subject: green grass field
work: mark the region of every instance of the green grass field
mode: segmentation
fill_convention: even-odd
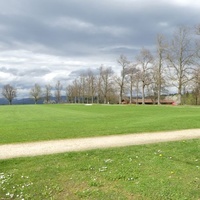
[[[66,200],[64,199],[75,200],[83,199],[92,200],[159,200],[200,200],[200,139],[184,141],[154,144],[90,151],[59,154],[26,158],[19,158],[7,160],[0,160],[0,200],[7,200],[14,199],[19,200]],[[0,128],[0,144],[55,139],[95,136],[116,134],[150,132],[156,131],[173,130],[196,128],[200,128],[200,107],[146,106],[133,106],[128,105],[120,106],[111,105],[107,106],[99,105],[90,106],[78,105],[32,105],[28,106],[0,106],[0,119],[1,123]]]
[[[77,105],[26,105],[22,106],[0,106],[0,123],[1,121],[0,130],[0,144],[8,143],[25,142],[44,140],[85,137],[117,134],[136,133],[185,129],[196,128],[200,128],[200,107],[184,107],[162,106],[142,106],[126,105],[122,106],[110,105],[95,105],[91,106]]]
[[[76,200],[80,199],[95,200],[124,200],[128,199],[145,200],[181,200],[185,199],[192,200],[199,200],[200,196],[200,140],[190,140],[184,141],[146,145],[100,150],[95,150],[83,152],[69,153],[28,158],[22,158],[7,160],[0,160],[0,199],[14,199],[47,200],[51,199],[60,200],[71,199]]]

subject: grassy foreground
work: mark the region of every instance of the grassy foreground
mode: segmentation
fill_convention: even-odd
[[[83,152],[69,153],[55,155],[27,158],[22,158],[7,160],[0,160],[0,199],[14,199],[47,200],[51,199],[60,200],[66,199],[109,200],[123,200],[127,199],[146,200],[181,200],[185,199],[192,200],[200,200],[200,140],[189,140],[185,141],[146,145],[100,150],[95,150]]]
[[[196,128],[200,128],[200,107],[190,107],[156,106],[113,105],[95,105],[91,106],[79,105],[25,105],[19,106],[0,106],[0,120],[1,124],[0,129],[0,144],[20,142],[25,142],[56,139],[71,138],[106,135],[132,133],[149,132],[157,131],[174,130]]]

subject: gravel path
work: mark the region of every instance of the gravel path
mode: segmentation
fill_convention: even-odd
[[[81,151],[85,150],[94,149],[114,147],[118,147],[136,145],[155,143],[173,141],[184,140],[189,139],[200,138],[200,129],[189,129],[191,130],[186,130],[166,132],[151,133],[137,134],[115,135],[114,136],[92,137],[88,138],[74,139],[59,140],[45,141],[28,143],[14,144],[10,144],[0,145],[0,159],[8,159],[18,157],[22,157],[42,155],[67,152],[76,151]]]

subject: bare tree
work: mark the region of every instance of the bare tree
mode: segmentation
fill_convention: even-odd
[[[154,59],[150,51],[144,48],[140,51],[140,52],[138,56],[136,58],[139,68],[140,66],[141,71],[140,75],[141,75],[140,79],[142,83],[142,104],[145,104],[145,87],[151,83],[150,73],[151,75],[150,71],[152,68],[152,66]]]
[[[167,91],[165,87],[166,85],[166,81],[163,75],[162,74],[160,67],[157,64],[152,67],[150,77],[151,81],[149,85],[147,85],[148,96],[151,98],[154,103],[160,104],[161,96],[161,92],[165,92]]]
[[[96,82],[97,86],[96,84],[97,88],[96,89],[97,103],[99,104],[101,99],[102,92],[101,91],[102,80],[100,74],[99,74],[96,79],[97,79],[97,84]]]
[[[101,83],[100,87],[101,93],[103,97],[103,101],[105,105],[108,101],[109,92],[112,90],[112,79],[113,71],[111,67],[105,67],[101,66],[99,69],[100,75],[100,85]]]
[[[68,88],[67,86],[67,90],[71,96],[70,98],[71,100],[69,101],[76,103],[83,103],[85,102],[85,98],[86,98],[88,94],[87,91],[88,91],[87,80],[86,80],[87,78],[85,73],[83,73],[77,77],[72,83]]]
[[[90,100],[92,104],[93,102],[94,104],[94,99],[96,87],[95,88],[96,84],[96,78],[92,70],[90,69],[88,69],[86,74],[85,75],[85,89],[87,102],[88,104]]]
[[[55,94],[56,102],[59,103],[61,102],[61,94],[62,86],[60,82],[61,81],[57,81],[56,85],[55,86]]]
[[[73,99],[72,97],[74,103],[80,103],[81,101],[81,99],[83,99],[81,92],[82,91],[81,78],[83,77],[80,77],[76,79],[72,82],[72,95]]]
[[[120,59],[119,57],[118,62],[121,67],[121,74],[120,76],[116,76],[115,79],[116,84],[118,85],[120,90],[119,93],[119,101],[120,105],[122,102],[125,86],[125,77],[127,74],[127,70],[130,63],[124,55],[120,55]]]
[[[135,85],[137,88],[137,74],[139,70],[136,68],[137,64],[132,64],[134,63],[130,64],[129,65],[126,69],[126,75],[127,73],[126,80],[128,86],[129,84],[129,88],[130,98],[129,103],[132,103],[133,95],[133,89]]]
[[[49,103],[51,100],[52,92],[51,94],[52,86],[50,84],[46,84],[48,85],[45,85],[44,94],[44,100],[47,102],[45,103]]]
[[[136,68],[135,81],[135,85],[136,89],[135,87],[136,91],[136,104],[138,104],[139,93],[140,89],[139,90],[140,86],[139,88],[140,84],[141,74],[142,74],[140,69]]]
[[[35,104],[37,104],[38,100],[42,98],[42,92],[41,88],[39,84],[35,84],[33,88],[32,87],[30,91],[30,95],[34,100]]]
[[[194,71],[193,87],[193,89],[192,93],[194,97],[195,102],[195,106],[196,105],[200,104],[200,68],[198,68],[198,69]]]
[[[87,88],[86,83],[87,85],[86,76],[85,74],[81,74],[79,77],[79,79],[77,81],[77,86],[76,86],[79,97],[79,103],[85,103],[85,99],[87,98]]]
[[[11,105],[13,100],[17,95],[17,89],[12,86],[8,84],[6,85],[4,85],[2,89],[2,95],[5,96],[3,97],[7,99],[10,105]]]
[[[169,70],[170,77],[173,86],[177,87],[178,91],[178,101],[179,105],[181,102],[182,90],[183,92],[184,85],[188,83],[192,78],[192,73],[193,69],[192,66],[194,59],[195,52],[194,54],[194,52],[192,43],[189,31],[189,29],[184,27],[179,27],[176,31],[171,42],[168,46],[167,58]]]
[[[92,102],[90,103],[94,103],[94,98],[96,94],[95,92],[96,90],[96,77],[91,69],[87,69],[89,70],[87,72],[83,73],[72,82],[66,89],[67,96],[68,96],[71,102],[79,103],[83,103],[86,101],[87,103]]]
[[[67,101],[68,103],[72,103],[73,101],[73,86],[72,85],[68,85],[66,88],[66,95]]]
[[[157,87],[157,103],[160,104],[160,100],[162,84],[164,79],[163,76],[163,63],[165,59],[165,55],[167,46],[163,35],[159,34],[157,37],[157,66],[155,70],[154,68],[154,72],[157,72],[153,74],[155,75],[154,76],[156,81]]]

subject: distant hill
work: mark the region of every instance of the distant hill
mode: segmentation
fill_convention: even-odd
[[[8,104],[8,103],[5,99],[1,98],[0,99],[0,105]]]
[[[25,98],[21,99],[14,99],[12,103],[13,105],[16,104],[34,104],[34,100],[31,98]],[[9,104],[7,100],[3,98],[0,98],[0,105],[8,105]],[[38,103],[38,104],[42,104],[43,102],[43,100],[39,100]]]
[[[18,105],[31,104],[35,104],[34,99],[30,98],[23,98],[21,99],[14,99],[12,103],[14,105]],[[4,98],[0,98],[0,105],[7,105],[9,104],[7,100]],[[37,104],[43,104],[43,101],[45,100],[42,99],[38,101]],[[55,101],[55,98],[53,97],[50,99]],[[64,98],[65,99],[67,98],[63,96],[62,98],[64,102]]]

